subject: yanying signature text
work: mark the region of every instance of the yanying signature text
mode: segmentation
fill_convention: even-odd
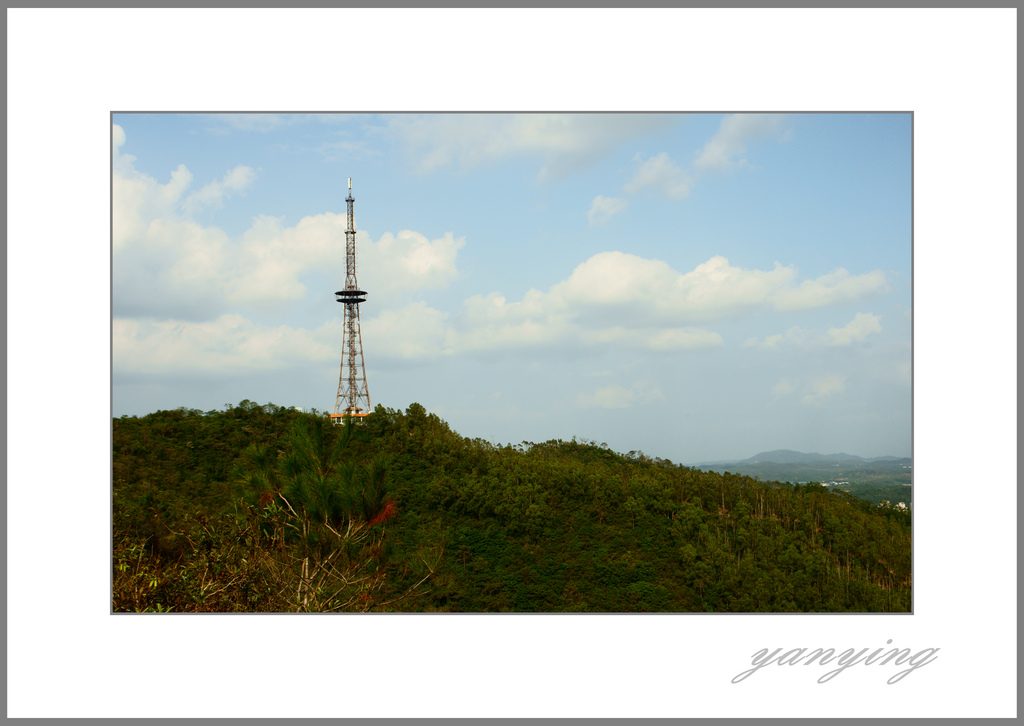
[[[818,678],[817,683],[825,683],[831,680],[847,669],[857,665],[901,667],[906,666],[891,676],[886,682],[891,685],[897,683],[914,671],[936,660],[939,648],[925,648],[913,654],[909,648],[893,648],[886,653],[884,648],[878,648],[868,656],[867,648],[856,651],[852,648],[846,650],[837,656],[834,649],[818,649],[796,648],[783,652],[783,648],[777,648],[771,652],[766,647],[753,654],[750,669],[743,671],[732,678],[732,683],[740,683],[761,669],[774,664],[779,666],[816,665],[820,667],[833,667]],[[886,645],[891,645],[893,641],[889,639]]]

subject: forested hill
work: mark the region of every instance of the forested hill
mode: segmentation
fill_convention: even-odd
[[[501,446],[459,435],[417,403],[402,412],[379,406],[361,425],[333,427],[323,415],[245,401],[221,411],[176,410],[113,419],[113,610],[272,611],[716,612],[910,611],[911,517],[905,510],[875,504],[821,486],[764,482],[742,475],[701,471],[633,452],[626,456],[590,442],[574,440]]]

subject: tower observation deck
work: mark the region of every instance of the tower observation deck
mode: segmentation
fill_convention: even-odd
[[[341,361],[339,382],[334,411],[331,417],[333,423],[340,424],[347,418],[361,419],[369,414],[371,407],[366,379],[360,328],[359,305],[365,301],[367,293],[358,289],[356,273],[356,234],[354,222],[354,199],[352,195],[352,179],[348,178],[346,246],[346,279],[344,289],[336,292],[337,302],[344,304],[344,340]]]

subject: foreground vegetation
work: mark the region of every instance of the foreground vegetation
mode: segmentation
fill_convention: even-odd
[[[910,611],[910,513],[875,504],[817,484],[793,485],[692,469],[640,454],[623,455],[591,442],[573,440],[503,446],[461,436],[416,403],[403,412],[379,407],[359,426],[335,427],[322,415],[244,401],[223,411],[175,410],[113,420],[113,610],[118,611],[383,611],[456,612],[478,611],[715,612]]]

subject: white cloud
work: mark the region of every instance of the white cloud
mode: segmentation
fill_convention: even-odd
[[[773,301],[777,309],[791,311],[854,302],[878,295],[889,290],[887,278],[880,269],[860,275],[853,275],[843,268],[839,268],[814,280],[808,280],[802,283],[798,287],[781,290],[773,296]]]
[[[136,239],[123,239],[120,248],[115,245],[113,261],[113,311],[115,316],[133,316],[180,317],[192,319],[210,319],[226,311],[226,282],[223,278],[229,247],[227,236],[217,228],[205,228],[190,222],[164,218],[149,220]]]
[[[796,391],[797,388],[795,383],[789,379],[783,379],[774,386],[772,390],[773,395],[777,398],[782,398],[792,394]]]
[[[186,193],[194,178],[183,164],[173,171],[165,184],[135,170],[132,157],[119,153],[125,142],[123,129],[114,125],[115,157],[113,183],[114,315],[212,319],[236,306],[260,307],[303,298],[308,293],[299,276],[316,270],[335,270],[343,285],[345,270],[345,215],[329,213],[306,217],[293,226],[284,228],[281,219],[263,215],[255,217],[250,228],[235,241],[217,227],[204,227],[191,220],[190,213],[206,206],[215,206],[253,184],[254,171],[242,165],[190,195]],[[435,240],[406,229],[396,234],[385,233],[376,243],[363,233],[357,233],[358,262],[357,275],[379,301],[412,290],[442,289],[457,277],[456,257],[465,242],[449,233]]]
[[[709,171],[724,171],[746,166],[748,162],[741,156],[746,152],[748,143],[765,138],[784,136],[786,132],[784,127],[785,117],[777,114],[737,114],[724,117],[717,132],[696,155],[692,165],[686,170],[670,158],[666,151],[645,160],[642,154],[636,154],[634,160],[638,165],[632,177],[623,187],[624,192],[630,194],[649,192],[679,201],[688,197],[700,175]]]
[[[868,335],[881,332],[880,317],[869,313],[859,313],[847,325],[841,328],[832,328],[827,331],[827,336],[830,344],[836,346],[844,346],[864,340]]]
[[[510,158],[525,156],[537,157],[542,161],[541,178],[563,176],[596,160],[622,142],[665,127],[674,122],[672,117],[646,114],[440,114],[436,115],[401,115],[388,118],[386,129],[379,131],[405,142],[417,171],[425,174],[450,165],[465,170]]]
[[[170,375],[185,377],[213,374],[227,376],[257,371],[285,370],[306,363],[329,364],[338,362],[343,343],[343,322],[337,317],[312,330],[283,325],[265,326],[238,314],[223,314],[211,320],[196,321],[176,319],[154,320],[115,318],[112,324],[113,369],[116,376],[157,377]],[[441,356],[445,335],[445,314],[418,301],[397,310],[388,310],[373,318],[360,320],[364,350],[372,352],[367,361],[369,367],[388,360],[422,360]]]
[[[293,122],[295,117],[291,117],[279,114],[251,113],[238,113],[234,114],[212,114],[209,118],[223,125],[214,127],[209,130],[215,133],[224,133],[228,129],[232,129],[244,131],[267,132],[286,126]]]
[[[207,128],[207,132],[219,135],[227,134],[231,130],[262,133],[274,131],[289,126],[312,121],[331,124],[345,121],[350,118],[350,114],[279,114],[257,113],[237,113],[233,114],[211,114],[208,118],[214,122],[213,126]]]
[[[225,376],[254,371],[281,370],[306,362],[325,363],[338,356],[342,325],[336,321],[327,323],[315,330],[297,329],[282,325],[274,327],[262,326],[240,315],[226,314],[212,320],[200,322],[169,320],[154,322],[115,318],[112,325],[113,368],[115,375],[162,376],[170,374],[187,377],[214,374]]]
[[[446,350],[449,354],[521,348],[552,347],[570,344],[579,336],[570,318],[561,311],[544,309],[544,296],[536,290],[530,290],[522,302],[507,304],[504,297],[494,293],[485,296],[475,295],[465,301],[446,334]]]
[[[201,189],[185,198],[181,206],[182,211],[188,216],[203,208],[221,208],[225,198],[242,193],[252,185],[256,175],[255,170],[247,166],[240,165],[227,172],[221,180],[208,183]],[[173,190],[175,194],[170,201],[176,201],[181,192],[192,181],[192,176],[184,165],[180,165],[172,178]]]
[[[184,164],[180,164],[175,171],[171,172],[171,181],[160,188],[160,195],[164,204],[169,206],[173,205],[179,201],[193,180],[193,176]]]
[[[596,224],[603,224],[612,216],[625,210],[627,206],[626,200],[619,198],[598,195],[593,201],[590,209],[587,214],[589,224],[592,226]]]
[[[135,156],[119,153],[126,140],[126,136],[122,128],[115,124],[113,128],[114,154],[113,161],[114,243],[115,251],[134,235],[138,235],[148,221],[155,218],[173,216],[185,218],[204,208],[221,208],[225,199],[236,194],[242,194],[251,187],[256,177],[256,172],[251,167],[240,165],[226,172],[222,179],[210,182],[199,190],[186,195],[194,179],[192,174],[183,163],[170,173],[170,181],[161,185],[153,178],[134,170]]]
[[[735,114],[723,118],[718,131],[712,139],[708,141],[698,154],[693,167],[699,171],[710,170],[723,171],[746,165],[746,160],[739,157],[746,152],[748,142],[783,135],[785,116],[774,114]]]
[[[444,289],[458,277],[457,254],[465,245],[465,238],[457,238],[450,232],[432,240],[419,233],[404,229],[396,234],[385,233],[375,242],[368,240],[362,243],[357,239],[357,277],[374,281],[372,292],[376,294],[422,290]]]
[[[386,310],[375,317],[361,322],[364,350],[372,350],[375,358],[409,360],[434,358],[441,355],[445,338],[447,314],[431,308],[425,302],[419,301],[394,310]]]
[[[776,262],[771,271],[749,270],[731,266],[725,257],[715,256],[684,275],[675,282],[676,297],[670,303],[680,307],[684,307],[694,315],[716,317],[728,312],[758,305],[772,292],[788,284],[797,275],[794,267],[785,267]]]
[[[117,124],[112,124],[113,171],[122,175],[133,173],[134,156],[122,154],[120,150],[127,140],[126,135],[122,127]]]
[[[793,326],[784,333],[767,336],[764,340],[758,342],[757,338],[751,338],[744,342],[743,347],[755,347],[767,350],[775,350],[784,344],[801,346],[809,343],[812,339],[808,331],[800,326]]]
[[[322,143],[316,147],[316,151],[323,155],[324,159],[328,161],[334,161],[356,159],[363,159],[382,155],[381,152],[371,147],[364,141],[329,141]]]
[[[613,409],[628,408],[636,404],[643,404],[658,400],[663,400],[664,396],[658,388],[650,388],[642,384],[637,384],[629,388],[618,385],[603,386],[592,393],[582,393],[577,396],[577,404],[586,407]]]
[[[626,408],[630,406],[636,397],[634,392],[621,386],[615,385],[601,388],[591,394],[579,394],[578,403],[583,406],[588,407],[613,408]]]
[[[818,378],[810,383],[806,388],[806,392],[801,399],[803,404],[814,406],[818,406],[822,405],[836,394],[841,393],[845,388],[845,376],[837,374],[833,374]]]
[[[824,335],[818,335],[798,326],[791,327],[785,333],[768,336],[762,340],[751,338],[744,342],[744,347],[754,347],[766,350],[777,350],[784,344],[802,347],[813,346],[847,346],[863,340],[871,334],[881,332],[880,317],[869,313],[858,313],[847,325],[840,328],[829,328]]]
[[[579,334],[580,341],[589,345],[613,345],[638,350],[645,350],[653,352],[670,352],[702,349],[721,346],[724,342],[720,334],[696,328],[688,327],[662,328],[614,326],[595,330],[581,330]]]
[[[113,130],[112,223],[112,239],[114,252],[137,240],[145,234],[150,223],[154,220],[164,218],[185,218],[180,209],[180,201],[193,179],[192,175],[184,165],[179,165],[170,175],[170,180],[162,185],[155,179],[134,169],[135,156],[121,153],[121,148],[126,142],[126,136],[122,128],[115,124]]]
[[[518,301],[509,301],[499,293],[471,296],[451,319],[444,348],[449,353],[527,348],[579,348],[613,346],[652,351],[698,350],[723,345],[721,335],[695,326],[775,306],[778,297],[794,290],[795,269],[778,264],[771,270],[750,270],[734,267],[723,257],[714,257],[686,274],[675,271],[667,263],[615,251],[598,253],[579,265],[568,277],[544,292],[532,288]],[[771,349],[784,343],[805,345],[815,341],[807,330],[795,326],[782,335],[770,336],[762,341],[750,339],[744,345]],[[813,299],[819,306],[846,299],[843,295],[821,295]],[[848,333],[868,330],[871,321],[857,318]],[[827,291],[828,279],[818,285]]]
[[[635,193],[648,190],[661,194],[673,200],[683,199],[688,197],[694,183],[692,175],[675,164],[668,156],[667,152],[661,152],[656,156],[644,161],[639,153],[634,159],[639,165],[630,181],[625,185],[624,190],[628,193]]]
[[[554,286],[550,294],[555,304],[585,306],[603,310],[612,307],[639,312],[662,321],[681,323],[701,322],[725,317],[743,309],[763,304],[769,296],[784,288],[796,274],[794,269],[777,264],[772,271],[746,270],[731,266],[726,258],[717,256],[698,266],[691,272],[680,274],[663,261],[647,259],[616,251],[596,254],[577,267],[567,280]]]
[[[467,299],[452,324],[446,346],[453,352],[545,346],[582,346],[625,345],[652,351],[676,351],[702,349],[722,345],[721,335],[692,326],[696,323],[724,317],[763,302],[792,278],[793,270],[779,266],[768,272],[733,269],[724,258],[715,258],[682,276],[665,263],[619,252],[606,252],[595,255],[577,267],[567,279],[552,286],[547,293],[530,289],[520,301],[510,302],[497,293]]]
[[[800,402],[805,405],[816,407],[823,405],[836,395],[845,391],[846,377],[840,374],[827,374],[809,380],[797,381],[787,378],[779,381],[772,389],[773,396],[778,399],[794,395],[800,395]]]

